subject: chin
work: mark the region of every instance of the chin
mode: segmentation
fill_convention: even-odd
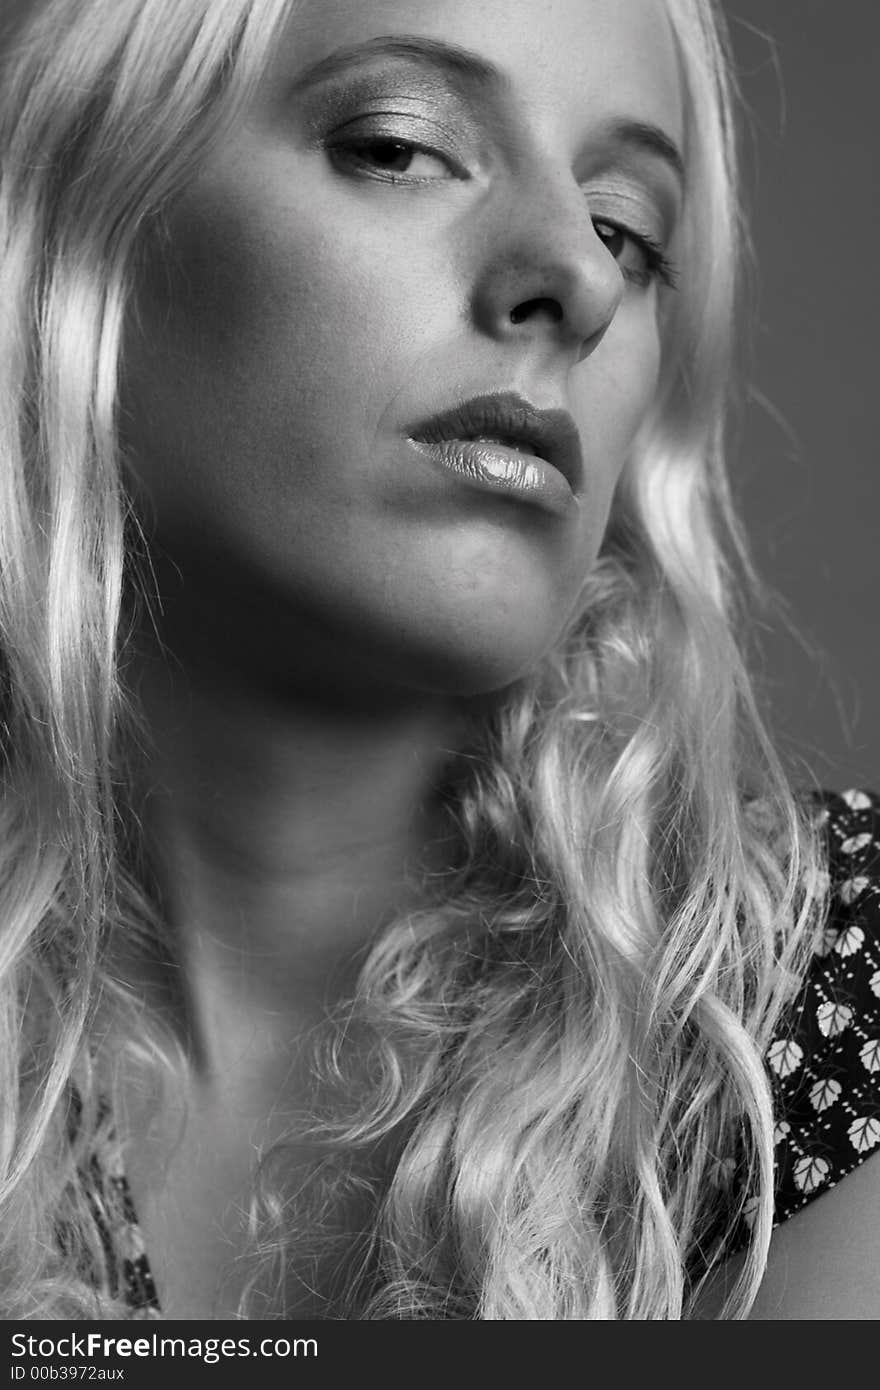
[[[412,690],[461,698],[483,696],[497,692],[532,674],[560,639],[563,627],[557,613],[550,623],[544,614],[528,622],[530,615],[521,610],[517,613],[482,613],[478,622],[466,614],[450,615],[445,622],[422,623],[406,632],[397,631],[397,640],[383,650],[381,642],[373,647],[374,672],[378,676],[390,674],[393,681]]]
[[[462,698],[498,692],[533,673],[560,641],[583,587],[582,567],[563,577],[533,564],[523,577],[509,565],[483,563],[479,566],[453,568],[423,563],[420,571],[406,566],[382,583],[363,582],[352,604],[350,588],[340,602],[328,606],[326,592],[318,621],[333,646],[375,687]]]

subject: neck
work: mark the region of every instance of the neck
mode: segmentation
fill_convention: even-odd
[[[187,1033],[210,1071],[225,1064],[228,1046],[240,1047],[240,1030],[262,1038],[258,1053],[309,1029],[339,997],[349,994],[369,941],[388,920],[418,901],[419,883],[437,857],[444,831],[437,791],[461,734],[461,716],[445,700],[421,698],[353,703],[314,698],[309,692],[223,681],[217,666],[160,659],[155,649],[138,660],[136,690],[151,734],[142,811],[183,976],[177,991],[188,1003]]]

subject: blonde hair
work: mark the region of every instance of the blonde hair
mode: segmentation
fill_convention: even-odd
[[[762,727],[736,641],[735,599],[751,578],[725,482],[722,445],[740,241],[731,92],[720,21],[710,0],[666,0],[687,85],[691,206],[681,249],[686,275],[665,323],[664,374],[619,488],[601,557],[560,647],[479,724],[456,769],[454,804],[460,855],[442,884],[426,884],[423,908],[384,930],[368,958],[350,1012],[372,1037],[369,1092],[356,1094],[338,1033],[323,1058],[338,1088],[339,1106],[320,1125],[335,1192],[349,1182],[341,1159],[393,1138],[398,1150],[390,1179],[378,1184],[360,1275],[339,1306],[374,1317],[648,1318],[685,1316],[748,1203],[752,1242],[726,1314],[743,1317],[763,1275],[772,1218],[772,1111],[761,1054],[802,967],[821,904],[818,847]],[[0,78],[0,703],[4,789],[0,812],[0,1019],[4,1105],[0,1154],[0,1300],[5,1318],[95,1315],[86,1257],[95,1239],[82,1155],[101,1100],[93,1063],[107,1015],[136,1007],[104,968],[111,933],[162,929],[137,870],[137,830],[125,808],[137,713],[120,680],[122,603],[130,554],[114,417],[122,326],[141,239],[258,81],[291,0],[46,0],[10,26]],[[273,1260],[282,1271],[296,1233],[284,1196],[283,1147],[254,1187],[255,1292]],[[158,1020],[140,1019],[137,1047],[148,1065],[175,1065]],[[742,1180],[731,1194],[714,1181],[736,1152]]]

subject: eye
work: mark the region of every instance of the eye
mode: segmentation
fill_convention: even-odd
[[[615,223],[602,219],[593,219],[593,226],[599,238],[620,266],[624,278],[646,289],[657,280],[674,289],[676,283],[676,273],[671,263],[666,257],[661,246],[650,238],[631,231]]]
[[[414,182],[454,178],[456,172],[448,158],[436,151],[396,137],[379,135],[358,137],[336,142],[332,149],[336,159],[366,174],[391,181]]]

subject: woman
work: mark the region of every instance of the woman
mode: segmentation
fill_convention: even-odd
[[[794,797],[764,733],[736,645],[735,618],[748,569],[725,489],[722,444],[738,234],[730,97],[716,15],[706,0],[431,0],[112,0],[48,0],[19,7],[5,35],[2,94],[2,449],[4,1218],[4,1316],[603,1318],[804,1315],[820,1237],[846,1288],[878,1245],[867,1221],[876,1164],[770,1232],[869,1152],[812,1132],[795,1083],[811,1068],[836,1067],[841,1015],[809,1044],[803,1029],[805,991],[851,988],[849,1031],[870,1029],[872,800]],[[825,858],[840,842],[859,871],[829,903]],[[872,1074],[853,1065],[839,1083],[841,1107]],[[799,1259],[781,1302],[776,1287],[788,1247]]]

